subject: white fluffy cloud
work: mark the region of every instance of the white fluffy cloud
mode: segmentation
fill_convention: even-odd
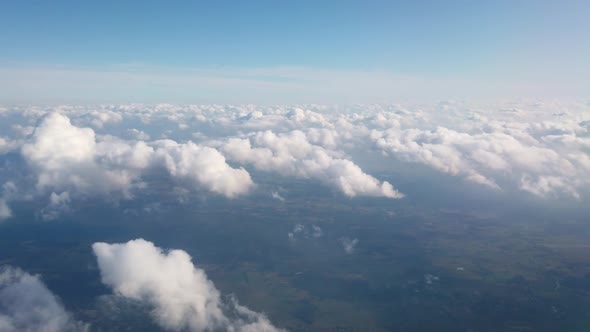
[[[166,168],[171,175],[182,180],[187,179],[205,187],[214,192],[222,194],[228,197],[233,197],[248,192],[254,184],[248,172],[242,168],[237,169],[233,168],[227,164],[225,158],[220,152],[213,148],[199,146],[191,142],[183,144],[179,144],[171,140],[162,140],[156,142],[156,157],[162,160]]]
[[[43,118],[31,138],[22,148],[22,155],[37,176],[37,190],[67,193],[71,190],[77,194],[93,195],[117,192],[128,198],[146,169],[160,167],[175,178],[192,181],[193,186],[200,186],[217,193],[230,197],[247,192],[253,184],[248,173],[242,169],[234,169],[227,164],[224,157],[214,148],[199,146],[191,142],[183,143],[167,140],[151,142],[137,141],[128,141],[109,135],[97,136],[93,129],[75,127],[67,116],[57,113],[52,113]]]
[[[441,114],[422,123],[423,128],[391,128],[384,130],[373,130],[371,138],[377,147],[395,158],[405,161],[422,163],[442,172],[463,177],[468,180],[496,189],[512,186],[539,196],[562,195],[580,198],[578,188],[588,185],[590,177],[590,168],[588,162],[590,140],[588,128],[581,126],[582,121],[571,121],[557,122],[553,120],[534,121],[530,119],[519,119],[515,116],[505,119],[502,111],[495,121],[479,113],[466,112],[461,116],[457,114]],[[439,125],[441,120],[449,124],[449,128]],[[539,117],[543,118],[544,114],[539,112]]]
[[[5,267],[0,269],[0,331],[5,332],[79,332],[88,330],[87,325],[74,320],[64,308],[57,297],[50,292],[37,275],[31,275],[17,268]]]
[[[146,302],[154,308],[153,314],[158,324],[167,329],[177,331],[207,331],[211,330],[275,332],[280,330],[272,325],[264,315],[252,311],[232,301],[224,303],[219,292],[214,285],[207,277],[204,271],[194,266],[189,255],[181,250],[173,250],[166,252],[147,241],[140,239],[120,244],[94,243],[93,249],[98,261],[103,283],[112,288],[117,295]]]
[[[89,128],[79,128],[72,125],[69,118],[57,113],[50,113],[35,130],[30,141],[22,146],[22,155],[29,164],[37,173],[37,186],[39,190],[49,189],[63,191],[74,189],[79,192],[86,193],[108,193],[112,191],[127,191],[135,175],[125,168],[103,167],[97,161],[97,151],[101,151],[101,146],[97,143],[94,131]],[[102,147],[102,150],[110,150],[109,147]]]
[[[255,133],[246,138],[232,138],[223,143],[220,148],[229,158],[238,162],[252,164],[255,168],[265,171],[275,171],[284,175],[315,179],[336,188],[349,197],[361,195],[372,196],[380,196],[392,198],[400,198],[404,196],[399,192],[388,182],[382,182],[365,173],[353,162],[345,158],[337,156],[320,146],[311,144],[303,131],[293,131],[283,134],[276,134],[271,131]]]

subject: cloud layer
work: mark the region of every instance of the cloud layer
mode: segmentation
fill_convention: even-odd
[[[374,130],[370,135],[376,147],[396,158],[406,161],[421,163],[441,172],[457,176],[461,176],[470,181],[496,189],[512,185],[537,196],[562,195],[580,199],[578,188],[587,186],[590,173],[588,154],[590,145],[589,129],[583,122],[550,120],[532,123],[491,120],[486,117],[465,119],[461,124],[463,128],[452,129],[439,126],[429,129],[407,128],[391,128],[384,130]]]
[[[3,107],[0,115],[7,130],[0,141],[0,157],[18,153],[28,167],[20,172],[5,173],[2,182],[16,184],[18,195],[0,195],[0,220],[12,217],[11,202],[26,197],[45,197],[48,206],[41,215],[51,219],[80,198],[101,197],[111,200],[129,199],[142,194],[148,184],[146,178],[168,179],[170,191],[195,191],[236,198],[257,190],[256,179],[249,173],[255,169],[257,177],[269,172],[285,177],[310,180],[333,189],[335,193],[351,198],[362,196],[392,198],[401,198],[405,195],[393,182],[380,179],[412,168],[419,164],[426,166],[442,177],[455,176],[501,195],[522,191],[544,199],[553,198],[583,200],[590,183],[590,105],[584,102],[522,101],[488,103],[444,102],[432,104],[331,106],[323,105],[292,106],[218,105],[143,105],[139,104],[88,106],[28,107]],[[266,196],[275,197],[279,203],[284,194],[272,196],[271,188]]]

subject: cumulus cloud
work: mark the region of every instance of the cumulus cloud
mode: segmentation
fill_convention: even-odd
[[[304,233],[305,229],[305,226],[302,224],[296,224],[291,232],[288,233],[288,236],[290,240],[295,241],[298,234],[300,234]]]
[[[196,267],[187,253],[181,250],[172,250],[167,252],[142,239],[119,244],[95,243],[92,248],[97,258],[103,283],[112,288],[117,295],[136,300],[144,301],[153,307],[153,315],[158,324],[167,329],[177,331],[199,331],[220,330],[242,332],[252,331],[271,332],[280,331],[262,314],[254,312],[232,300],[224,302],[219,291],[207,277],[204,271]]]
[[[233,168],[227,164],[225,158],[220,152],[213,148],[199,146],[191,142],[183,144],[179,144],[171,140],[162,140],[156,142],[156,157],[162,160],[166,168],[172,176],[182,180],[187,179],[205,187],[214,192],[222,194],[228,197],[233,197],[247,192],[253,187],[253,182],[248,172],[242,168],[237,169]]]
[[[59,194],[52,192],[50,196],[49,205],[42,209],[41,213],[41,217],[45,220],[51,220],[55,219],[63,213],[70,210],[69,204],[71,200],[70,196],[68,192],[63,192]]]
[[[88,112],[84,112],[82,116],[77,119],[80,123],[88,124],[95,128],[103,128],[104,125],[110,123],[118,123],[123,120],[123,116],[119,113],[115,111],[111,110],[99,109],[101,110],[89,110]]]
[[[314,238],[318,238],[323,236],[323,231],[319,226],[313,225],[312,226],[312,235]]]
[[[346,254],[353,254],[359,241],[358,239],[351,239],[347,237],[344,237],[340,239],[340,241]]]
[[[475,112],[469,119],[462,119],[452,113],[446,115],[446,122],[452,122],[456,118],[454,128],[443,127],[435,123],[433,119],[422,124],[425,128],[391,128],[384,130],[373,130],[371,137],[377,147],[393,157],[405,161],[422,163],[442,172],[463,177],[467,180],[499,190],[502,182],[508,186],[513,186],[539,196],[561,194],[579,199],[578,188],[587,183],[590,175],[590,169],[587,164],[588,138],[588,130],[575,121],[557,123],[552,121],[527,122],[531,120],[500,119],[492,120]]]
[[[0,221],[2,221],[12,217],[12,211],[4,199],[0,199]]]
[[[18,141],[3,137],[0,136],[0,154],[3,154],[14,150],[18,148],[19,144],[19,142]]]
[[[144,131],[133,128],[126,130],[126,132],[127,136],[133,139],[145,141],[150,139],[150,135],[145,132]]]
[[[37,173],[37,189],[42,190],[49,188],[61,191],[67,191],[73,188],[82,193],[98,192],[103,193],[119,190],[125,191],[130,185],[133,179],[133,174],[124,169],[109,169],[98,164],[96,160],[97,144],[94,131],[89,128],[79,128],[71,124],[70,119],[62,114],[52,113],[47,116],[35,130],[30,141],[22,147],[22,156]]]
[[[66,311],[59,300],[43,283],[38,276],[29,274],[17,268],[3,267],[0,271],[0,331],[7,332],[79,332],[88,330],[88,325],[84,324],[73,319],[70,313]]]
[[[295,242],[299,238],[308,238],[312,237],[315,238],[319,238],[323,236],[323,231],[320,226],[315,225],[311,225],[309,228],[302,224],[296,224],[291,232],[288,232],[288,237],[291,241]]]
[[[2,189],[0,192],[0,222],[13,217],[13,214],[12,210],[8,204],[9,201],[17,198],[18,193],[18,189],[16,185],[12,181],[8,181],[2,185]]]
[[[277,191],[273,191],[272,190],[271,195],[272,198],[280,201],[283,202],[285,201],[285,198]]]
[[[36,186],[38,191],[59,192],[73,198],[72,193],[86,195],[104,195],[119,192],[124,198],[130,198],[134,189],[141,184],[140,180],[145,171],[149,169],[160,168],[179,180],[190,180],[193,186],[200,186],[217,193],[231,197],[247,192],[253,184],[248,173],[243,169],[234,169],[227,164],[223,155],[213,148],[200,146],[191,142],[180,143],[170,140],[147,142],[139,140],[128,141],[109,135],[96,135],[93,129],[75,127],[67,116],[57,113],[51,113],[44,117],[35,130],[30,140],[22,146],[22,156],[36,175],[37,181]]]
[[[252,164],[255,168],[265,171],[275,171],[284,175],[315,179],[336,188],[349,197],[362,196],[381,196],[391,198],[400,198],[404,196],[399,192],[388,182],[381,182],[375,178],[365,173],[354,163],[348,159],[339,157],[320,146],[311,144],[304,133],[298,130],[283,134],[276,134],[272,131],[258,132],[246,138],[232,138],[223,143],[220,148],[229,158],[238,162]]]

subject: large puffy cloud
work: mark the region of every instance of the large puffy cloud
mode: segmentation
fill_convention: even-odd
[[[5,332],[67,332],[86,331],[88,326],[73,319],[70,313],[65,310],[59,299],[48,290],[38,276],[32,275],[15,268],[5,267],[0,269],[0,331]]]
[[[230,197],[246,192],[251,188],[252,182],[249,175],[245,170],[231,168],[220,153],[212,148],[199,146],[191,142],[179,143],[169,140],[151,142],[137,141],[129,141],[108,135],[97,136],[91,128],[75,127],[67,116],[57,113],[52,113],[43,118],[31,138],[22,148],[22,155],[37,175],[37,189],[41,191],[52,191],[60,193],[72,191],[78,194],[106,194],[116,192],[122,193],[126,197],[131,196],[133,189],[138,185],[145,169],[161,167],[176,178],[193,180],[193,184]]]
[[[365,173],[355,164],[350,160],[337,156],[320,146],[311,144],[303,131],[294,131],[284,134],[276,134],[270,131],[256,133],[246,138],[231,138],[221,145],[220,149],[231,159],[239,162],[252,164],[257,169],[267,171],[276,171],[282,174],[306,178],[312,178],[328,184],[338,189],[348,196],[353,197],[358,195],[375,196],[382,196],[392,198],[400,198],[404,196],[394,189],[390,183],[380,181]]]
[[[100,148],[97,143],[94,131],[89,128],[79,128],[72,125],[69,118],[57,113],[50,113],[36,129],[31,140],[22,146],[22,155],[32,168],[37,171],[37,188],[41,190],[49,188],[53,190],[64,191],[73,188],[80,192],[87,193],[93,192],[106,193],[117,190],[126,191],[129,187],[135,175],[127,169],[104,167],[97,162],[97,152]]]
[[[213,148],[199,146],[191,142],[184,144],[179,144],[171,140],[162,140],[155,143],[158,147],[156,151],[157,158],[161,158],[166,168],[172,176],[182,179],[188,179],[206,187],[210,190],[214,192],[220,193],[228,197],[234,197],[249,191],[253,184],[248,172],[242,168],[236,169],[229,166],[226,162],[225,158],[220,152]]]
[[[103,283],[112,288],[116,294],[124,297],[146,302],[154,307],[153,314],[157,322],[164,328],[175,331],[211,331],[209,330],[274,332],[280,330],[272,325],[265,316],[240,305],[234,299],[224,304],[220,293],[202,270],[194,266],[189,255],[181,250],[173,250],[166,252],[147,241],[139,239],[120,244],[95,243],[92,248],[97,258]]]

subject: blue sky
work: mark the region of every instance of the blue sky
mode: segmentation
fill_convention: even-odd
[[[548,96],[586,97],[590,69],[589,4],[585,1],[539,1],[20,1],[4,2],[0,11],[0,89],[0,101],[63,101],[230,102],[378,102],[406,98],[539,97]]]

